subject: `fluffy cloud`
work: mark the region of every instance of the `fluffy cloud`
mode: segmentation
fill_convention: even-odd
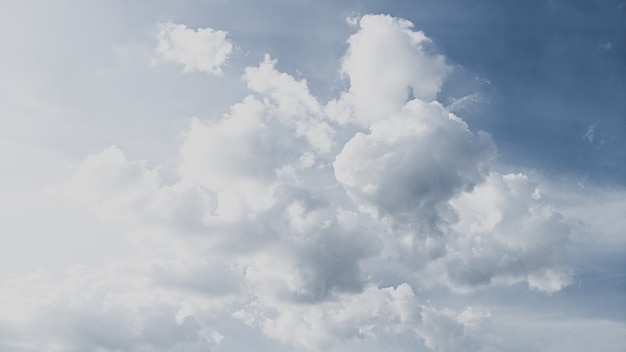
[[[205,72],[219,76],[223,75],[221,68],[227,61],[233,49],[233,43],[225,37],[229,34],[225,31],[208,28],[191,29],[184,25],[180,24],[168,23],[160,24],[157,36],[158,42],[155,52],[157,56],[154,62],[165,61],[173,62],[184,65],[183,72]]]
[[[442,56],[429,54],[425,47],[430,40],[421,32],[413,31],[409,22],[391,17],[366,15],[360,19],[360,29],[352,36],[341,68],[350,86],[325,107],[308,91],[307,82],[278,71],[269,55],[257,66],[246,68],[243,77],[251,93],[218,120],[194,119],[183,136],[176,181],[168,184],[144,162],[128,160],[115,145],[85,159],[69,182],[55,187],[53,193],[116,223],[138,247],[136,256],[96,268],[73,269],[59,282],[40,275],[18,277],[5,283],[1,291],[0,346],[15,350],[102,351],[131,350],[145,351],[206,350],[231,337],[218,327],[230,319],[263,332],[266,336],[304,350],[334,350],[351,341],[392,341],[398,338],[434,351],[489,350],[492,313],[480,307],[442,308],[431,305],[418,289],[435,286],[452,293],[524,283],[542,292],[557,292],[573,281],[566,257],[570,228],[557,209],[544,200],[538,186],[524,174],[501,175],[493,164],[498,151],[487,133],[471,131],[468,125],[435,100],[449,69]],[[178,24],[162,25],[158,51],[163,59],[185,64],[185,71],[204,71],[218,74],[232,47],[224,32],[207,29],[196,32]],[[394,285],[382,273],[394,270]]]
[[[524,174],[515,174],[501,175],[493,172],[487,180],[472,191],[463,194],[450,202],[459,215],[459,220],[453,227],[458,236],[455,242],[448,243],[452,253],[447,264],[448,279],[455,285],[466,287],[486,285],[497,281],[509,283],[524,280],[531,287],[548,292],[558,291],[571,283],[573,271],[568,267],[566,251],[570,230],[560,213],[541,200],[541,191]]]
[[[387,16],[378,15],[376,16],[364,16],[359,20],[360,30],[348,40],[349,47],[342,61],[342,72],[349,80],[350,85],[348,90],[344,92],[339,100],[331,102],[330,107],[331,115],[340,122],[353,122],[366,127],[374,122],[382,120],[401,109],[408,99],[413,98],[428,101],[435,99],[450,68],[445,63],[444,56],[428,54],[424,47],[431,41],[422,31],[411,31],[413,25],[408,21]]]
[[[388,334],[414,333],[414,328],[420,324],[421,316],[421,310],[416,297],[409,285],[403,284],[396,288],[392,287],[380,289],[373,287],[369,287],[359,294],[343,295],[337,300],[323,303],[319,305],[302,305],[281,307],[284,313],[275,318],[266,318],[260,322],[261,327],[268,335],[287,342],[314,350],[331,348],[337,342],[349,339],[373,337]]]
[[[358,133],[346,144],[334,163],[335,176],[362,209],[371,211],[376,217],[389,221],[394,233],[407,239],[404,243],[412,247],[406,254],[408,260],[414,261],[442,255],[447,229],[457,219],[448,202],[454,196],[461,192],[470,190],[485,177],[495,156],[495,148],[489,137],[483,133],[476,135],[470,132],[465,124],[437,103],[428,103],[415,99],[409,102],[398,112],[393,114],[383,121],[372,125],[368,134]],[[425,250],[431,253],[417,253]],[[394,238],[395,243],[400,239]]]

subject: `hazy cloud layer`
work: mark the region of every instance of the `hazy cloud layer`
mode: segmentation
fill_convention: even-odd
[[[468,124],[435,99],[451,69],[444,57],[426,49],[430,39],[405,20],[379,15],[365,15],[351,38],[340,68],[348,87],[326,105],[311,94],[306,81],[279,71],[269,54],[257,66],[246,67],[242,77],[250,92],[219,119],[195,118],[183,134],[174,181],[166,181],[159,168],[127,157],[116,145],[87,156],[67,182],[49,187],[49,194],[61,204],[85,209],[118,228],[137,250],[132,256],[97,267],[73,266],[60,278],[43,271],[17,276],[4,282],[0,290],[0,348],[15,351],[219,351],[228,339],[245,339],[231,328],[256,330],[288,350],[340,350],[360,341],[384,345],[403,341],[404,348],[437,351],[503,351],[520,343],[506,326],[493,326],[498,317],[489,307],[441,306],[422,293],[434,288],[453,296],[514,285],[544,294],[557,293],[573,283],[575,270],[567,259],[573,224],[545,196],[533,177],[521,173],[503,174],[496,167],[497,148],[488,133],[473,131]],[[160,60],[184,64],[184,72],[201,71],[219,75],[233,48],[226,32],[209,28],[196,30],[170,23],[159,26],[157,54]],[[610,338],[625,325],[608,322]],[[547,350],[562,346],[546,340]],[[390,284],[386,272],[393,272],[395,283]],[[528,324],[532,336],[542,334]],[[582,331],[588,326],[582,323],[575,328]]]

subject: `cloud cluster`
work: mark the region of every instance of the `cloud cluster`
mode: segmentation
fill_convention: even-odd
[[[480,350],[480,337],[489,326],[490,311],[473,308],[458,311],[434,307],[416,293],[415,286],[436,284],[459,291],[524,282],[537,290],[554,293],[570,283],[572,275],[564,254],[569,229],[556,210],[541,201],[541,193],[524,174],[500,175],[493,167],[497,149],[487,133],[471,131],[466,123],[435,100],[449,69],[442,56],[431,54],[425,47],[429,40],[423,33],[413,31],[409,22],[391,17],[370,15],[360,18],[360,29],[351,38],[341,69],[350,86],[335,100],[323,105],[309,92],[306,82],[276,70],[276,61],[267,56],[258,66],[246,68],[243,78],[252,92],[217,121],[194,119],[184,137],[175,184],[167,184],[145,162],[129,161],[115,145],[86,158],[71,181],[54,188],[54,193],[90,210],[109,221],[119,223],[139,249],[138,254],[124,262],[91,269],[75,269],[58,283],[39,277],[17,279],[3,285],[0,346],[17,350],[82,351],[145,351],[204,350],[229,337],[218,330],[223,321],[233,319],[263,332],[266,336],[308,350],[331,350],[348,340],[405,338],[434,351]],[[224,32],[207,29],[195,31],[169,23],[161,26],[157,51],[163,59],[185,64],[185,71],[206,71],[217,75],[233,47]],[[367,271],[371,267],[400,266],[404,283],[386,287],[376,272]],[[37,331],[36,344],[27,331]],[[8,330],[10,321],[21,321]]]
[[[450,225],[455,223],[457,216],[449,204],[451,198],[464,191],[468,191],[483,180],[495,155],[495,148],[487,134],[473,134],[463,122],[447,111],[438,103],[414,99],[406,104],[400,111],[369,127],[369,134],[358,133],[347,142],[333,164],[336,178],[360,208],[388,224],[393,237],[392,242],[406,246],[403,260],[416,264],[418,268],[444,254]]]

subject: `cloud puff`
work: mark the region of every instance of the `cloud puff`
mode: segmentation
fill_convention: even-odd
[[[266,103],[275,117],[280,121],[294,130],[296,136],[305,136],[309,144],[316,152],[327,153],[334,145],[334,130],[327,122],[321,107],[316,98],[311,95],[308,89],[306,80],[297,81],[290,75],[279,72],[275,69],[276,60],[272,60],[267,54],[264,60],[258,67],[250,67],[245,70],[244,78],[251,89],[265,97]]]
[[[221,67],[226,63],[233,49],[233,44],[227,37],[228,33],[225,31],[208,28],[191,29],[184,25],[169,22],[164,24],[160,24],[157,36],[158,43],[155,50],[156,58],[154,62],[165,61],[178,63],[184,65],[183,72],[204,72],[220,76],[223,75]]]
[[[470,190],[484,179],[495,156],[495,148],[489,136],[482,133],[476,135],[469,131],[466,125],[438,103],[429,103],[415,99],[406,104],[402,110],[371,126],[368,134],[358,133],[346,144],[334,163],[335,176],[361,208],[370,211],[377,217],[390,222],[394,233],[410,241],[402,241],[412,247],[406,255],[411,258],[435,257],[442,255],[447,229],[456,219],[447,201],[461,192]],[[425,251],[430,253],[416,253]]]
[[[383,342],[401,338],[407,339],[413,347],[424,346],[436,351],[474,350],[477,345],[472,337],[489,325],[490,313],[470,308],[460,313],[448,309],[442,310],[421,303],[409,284],[404,283],[394,287],[378,288],[370,285],[361,292],[354,294],[341,294],[335,300],[322,302],[316,305],[295,305],[283,302],[274,306],[281,314],[275,317],[269,312],[265,311],[262,303],[256,302],[233,314],[253,326],[258,326],[269,336],[309,350],[328,350],[347,341],[370,340]]]
[[[410,97],[428,101],[434,100],[440,90],[446,76],[451,69],[446,64],[443,56],[429,54],[426,47],[430,40],[422,31],[411,31],[413,25],[409,21],[382,15],[366,15],[361,18],[359,31],[348,39],[349,48],[342,62],[341,71],[349,80],[349,89],[339,99],[330,103],[329,108],[332,116],[340,122],[353,122],[366,127],[374,122],[386,119],[389,115],[399,111]]]
[[[465,192],[451,202],[460,219],[453,227],[458,236],[455,240],[448,243],[451,253],[447,263],[447,275],[452,284],[461,287],[483,286],[495,282],[508,283],[526,281],[529,286],[547,292],[558,291],[571,283],[573,272],[568,266],[566,247],[570,231],[561,214],[548,204],[542,201],[540,190],[524,174],[514,174],[502,175],[493,172],[486,181],[471,192]]]
[[[359,294],[353,295],[341,295],[339,300],[327,302],[317,305],[304,305],[281,307],[282,314],[276,318],[267,318],[259,322],[262,328],[268,335],[287,342],[314,350],[325,349],[333,346],[335,342],[350,339],[381,336],[385,334],[397,334],[414,332],[415,327],[420,324],[421,316],[421,309],[413,292],[409,285],[403,284],[396,288],[392,287],[380,289],[373,287],[369,287]]]

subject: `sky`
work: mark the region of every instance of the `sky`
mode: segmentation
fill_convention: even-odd
[[[0,2],[0,281],[0,350],[68,352],[273,351],[623,351],[626,346],[626,21],[626,1],[577,1],[349,0],[340,2],[299,0],[75,1],[22,1]]]

